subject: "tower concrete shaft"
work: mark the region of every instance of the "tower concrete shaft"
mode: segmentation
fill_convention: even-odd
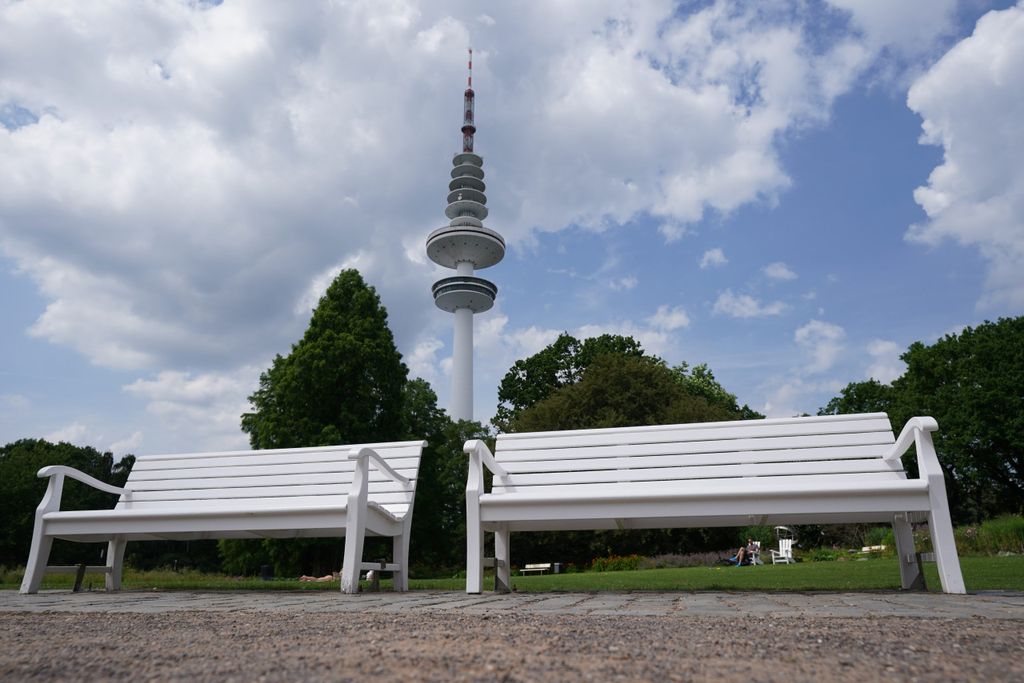
[[[472,87],[472,61],[470,52],[470,73],[467,90],[464,94],[463,152],[454,155],[445,214],[451,220],[448,225],[432,232],[427,238],[426,247],[428,257],[438,265],[455,270],[455,275],[438,280],[432,287],[435,304],[441,309],[454,314],[451,417],[458,420],[471,420],[473,415],[473,315],[491,309],[497,294],[497,287],[487,280],[475,276],[474,271],[492,266],[501,261],[505,253],[505,242],[500,234],[484,226],[482,222],[487,216],[483,159],[473,152],[473,137],[476,131],[473,109],[475,97]]]

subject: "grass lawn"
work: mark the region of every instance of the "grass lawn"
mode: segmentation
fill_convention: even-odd
[[[896,558],[879,558],[862,561],[811,562],[788,565],[749,567],[706,567],[549,575],[513,576],[513,586],[521,592],[570,591],[575,592],[625,590],[736,591],[796,591],[899,590],[899,573]],[[200,590],[274,589],[291,590],[338,590],[338,582],[304,583],[294,579],[259,580],[198,573],[165,571],[139,572],[127,570],[124,579],[125,589]],[[1024,556],[993,557],[989,556],[968,556],[960,558],[967,590],[1024,590]],[[410,589],[465,590],[464,578],[411,579]],[[74,584],[72,575],[47,575],[42,588],[69,588]],[[927,585],[931,591],[941,590],[935,563],[925,563]],[[17,589],[20,576],[14,571],[2,576],[1,589]],[[103,589],[104,577],[100,574],[88,574],[82,586]],[[484,588],[493,587],[493,581],[489,575]],[[386,589],[390,582],[385,580],[381,583]]]

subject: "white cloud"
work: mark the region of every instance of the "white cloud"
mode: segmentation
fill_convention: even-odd
[[[887,49],[906,57],[926,55],[935,48],[938,40],[952,31],[957,0],[902,0],[895,2],[888,0],[826,0],[830,5],[849,12],[855,25],[864,33],[866,47],[874,52]]]
[[[190,373],[175,371],[162,371],[151,379],[139,379],[123,387],[125,391],[147,401],[147,411],[161,418],[164,425],[178,430],[185,435],[186,450],[222,450],[248,447],[248,439],[240,429],[240,416],[250,408],[247,398],[257,387],[259,371],[256,367],[245,367],[230,374],[220,373]]]
[[[810,356],[804,370],[810,373],[818,373],[826,371],[832,367],[844,349],[842,343],[846,335],[844,329],[838,325],[817,320],[813,320],[797,329],[794,335],[794,340]]]
[[[655,314],[648,319],[648,323],[655,329],[670,331],[681,328],[688,327],[690,323],[690,318],[682,307],[673,307],[671,308],[667,305],[660,305]]]
[[[625,277],[614,279],[609,282],[609,288],[615,291],[632,290],[637,286],[638,282],[637,278],[633,276],[625,276]]]
[[[111,444],[108,450],[114,454],[115,459],[122,457],[127,454],[132,453],[144,443],[143,431],[136,431],[124,439],[119,440]]]
[[[66,442],[74,444],[79,444],[86,438],[89,433],[87,426],[77,421],[44,435],[44,439],[53,443]]]
[[[931,172],[927,185],[917,188],[913,196],[928,216],[928,221],[910,227],[906,239],[934,246],[946,240],[977,248],[988,265],[985,293],[979,304],[982,308],[1008,307],[1018,311],[1024,302],[1024,220],[1024,142],[1020,122],[1024,120],[1024,6],[1019,5],[1002,11],[991,11],[979,20],[973,34],[956,45],[909,89],[908,106],[923,118],[922,142],[944,147],[943,163]]]
[[[405,356],[404,360],[409,369],[409,375],[413,378],[418,377],[424,379],[433,384],[438,380],[437,354],[445,345],[435,337],[430,337],[416,344],[411,353]]]
[[[816,401],[821,402],[821,395],[836,395],[845,385],[835,380],[814,381],[798,376],[794,376],[773,382],[760,412],[764,413],[768,417],[792,417],[801,415],[806,412],[812,414],[817,411],[809,407],[814,405]]]
[[[762,272],[769,278],[777,280],[792,280],[797,278],[797,274],[790,269],[784,262],[774,262],[763,267]]]
[[[749,295],[736,295],[729,289],[720,293],[713,306],[712,313],[728,315],[737,318],[761,317],[779,315],[787,308],[783,302],[777,301],[763,305],[759,300]]]
[[[423,344],[451,325],[430,303],[430,284],[440,273],[422,258],[423,239],[441,221],[450,154],[457,148],[460,97],[470,36],[487,48],[474,53],[478,103],[478,149],[487,156],[490,208],[511,249],[529,243],[536,231],[602,230],[652,216],[667,241],[682,238],[692,223],[710,214],[723,215],[751,202],[772,202],[791,185],[776,148],[789,132],[826,122],[832,104],[866,67],[870,50],[853,34],[818,42],[801,3],[739,5],[721,0],[690,9],[668,2],[625,4],[610,1],[488,6],[488,15],[465,14],[453,3],[189,3],[161,0],[144,3],[17,3],[0,14],[0,104],[22,113],[0,125],[0,250],[34,281],[46,304],[30,332],[103,366],[136,369],[147,378],[127,386],[169,425],[198,429],[211,444],[237,442],[237,409],[263,361],[299,338],[314,304],[340,263],[357,263],[382,297],[400,348],[429,354]],[[516,346],[531,345],[551,332],[528,327],[522,337],[477,348],[477,386],[488,386]],[[204,401],[162,398],[153,392],[217,382],[224,377],[234,387]],[[778,315],[785,306],[727,294],[721,309],[731,315]],[[619,326],[644,333],[652,346],[673,343],[659,330],[631,322]]]
[[[873,339],[867,346],[866,350],[872,360],[867,369],[867,376],[885,384],[890,383],[904,373],[906,369],[906,365],[899,357],[905,349],[895,342],[889,340]]]
[[[704,252],[700,260],[699,265],[701,269],[706,269],[712,267],[717,267],[727,264],[728,260],[725,256],[723,250],[720,248],[714,248]]]

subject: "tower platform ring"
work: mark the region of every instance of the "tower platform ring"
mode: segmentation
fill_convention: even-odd
[[[449,191],[455,191],[461,189],[470,189],[478,191],[482,193],[486,191],[486,184],[479,178],[468,175],[462,175],[452,179],[449,184]]]
[[[449,219],[455,219],[463,215],[469,215],[483,221],[488,216],[488,210],[486,206],[477,201],[466,199],[451,202],[446,208],[445,213]]]
[[[469,308],[474,314],[486,311],[492,307],[497,294],[497,287],[489,281],[481,278],[465,276],[457,276],[441,279],[434,283],[432,289],[437,307],[448,312],[453,312],[460,308]]]
[[[453,203],[464,200],[473,201],[486,206],[486,195],[481,191],[470,188],[455,188],[450,191],[447,197],[448,202]]]
[[[470,164],[477,167],[483,167],[483,160],[481,156],[471,152],[464,152],[453,155],[453,166],[457,166],[465,164]]]
[[[463,225],[449,225],[434,231],[428,236],[426,244],[427,255],[433,262],[445,267],[455,269],[459,262],[471,262],[476,269],[483,269],[494,265],[502,260],[505,254],[505,242],[499,233],[488,228]]]
[[[485,174],[482,168],[467,164],[462,164],[454,167],[451,172],[451,177],[454,178],[468,176],[480,179],[484,178]]]

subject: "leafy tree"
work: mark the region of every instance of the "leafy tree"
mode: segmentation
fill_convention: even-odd
[[[748,418],[753,411],[736,406],[735,397],[720,386],[706,366],[699,366],[690,374],[686,364],[671,369],[661,360],[641,353],[607,353],[595,355],[576,382],[568,382],[550,392],[548,396],[519,411],[510,424],[511,431],[539,431],[731,420]],[[653,529],[640,531],[531,533],[517,535],[513,542],[521,562],[548,561],[552,558],[583,565],[594,557],[638,553],[650,555],[677,552],[681,549],[718,549],[734,544],[735,529]]]
[[[248,433],[253,448],[279,448],[368,442],[393,439],[402,429],[402,389],[408,375],[387,324],[387,314],[373,288],[367,285],[356,270],[344,270],[336,277],[314,311],[307,331],[288,356],[276,356],[270,369],[261,374],[259,388],[249,399],[255,410],[242,416],[242,430]]]
[[[0,519],[4,520],[0,528],[0,565],[23,565],[27,559],[32,535],[35,511],[46,490],[47,480],[36,477],[40,468],[51,465],[64,465],[72,467],[98,479],[116,486],[123,486],[135,458],[128,454],[115,463],[112,452],[101,453],[92,447],[80,447],[64,442],[55,444],[39,439],[23,439],[0,447]],[[108,509],[114,507],[117,497],[66,478],[62,499],[62,509]],[[50,562],[67,564],[85,561],[97,563],[101,549],[95,544],[67,543],[58,541],[53,548]]]
[[[499,404],[492,424],[500,431],[508,431],[520,412],[547,398],[557,389],[578,382],[587,368],[598,357],[605,354],[614,354],[638,357],[643,356],[643,348],[633,338],[607,334],[581,341],[566,333],[562,333],[553,343],[534,355],[516,362],[500,382],[498,394]]]
[[[735,395],[727,391],[715,378],[713,373],[705,362],[690,369],[685,361],[672,369],[685,392],[693,396],[703,397],[712,406],[717,406],[742,419],[761,419],[765,416],[755,411],[745,404],[741,408]]]
[[[333,281],[317,305],[304,336],[285,357],[277,355],[269,369],[261,374],[259,388],[249,398],[254,410],[241,416],[242,431],[247,432],[255,449],[314,446],[396,440],[406,433],[407,419],[403,410],[407,371],[387,323],[387,314],[374,289],[367,285],[357,270],[343,270]],[[221,541],[219,545],[226,568],[244,573],[255,572],[259,563],[272,562],[278,575],[295,575],[302,572],[324,573],[340,566],[342,546],[330,539],[303,540]]]
[[[944,471],[954,522],[965,523],[1024,509],[1024,339],[1024,317],[998,319],[942,338],[930,346],[916,341],[901,357],[908,367],[889,387],[873,382],[853,383],[821,410],[825,414],[871,410],[887,410],[897,430],[914,415],[931,415],[941,427],[934,436],[936,449]],[[916,459],[908,459],[908,469],[915,470]]]
[[[825,407],[818,411],[818,415],[830,415],[877,412],[891,413],[894,408],[895,391],[891,385],[883,384],[872,378],[866,381],[851,383],[841,390],[840,396],[832,398]]]
[[[707,399],[687,392],[676,373],[660,360],[649,356],[633,356],[606,354],[596,358],[578,382],[561,387],[545,399],[522,411],[512,424],[513,431],[538,431],[699,422],[738,419],[737,412],[709,403]]]

